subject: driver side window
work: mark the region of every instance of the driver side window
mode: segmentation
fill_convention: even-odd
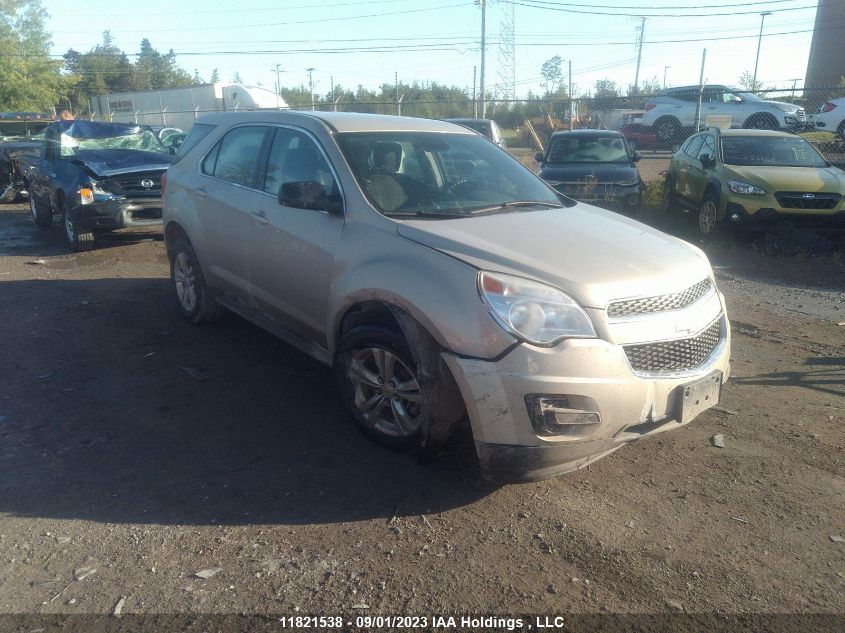
[[[322,186],[327,196],[339,194],[339,189],[329,165],[313,140],[303,133],[287,128],[276,128],[269,154],[262,189],[277,197],[283,184],[295,182],[316,182]]]

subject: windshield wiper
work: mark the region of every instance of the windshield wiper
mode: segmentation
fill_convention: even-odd
[[[469,213],[473,215],[512,208],[525,207],[540,206],[548,208],[564,208],[564,206],[560,204],[544,201],[528,200],[509,201],[500,204],[476,209],[472,209]]]
[[[406,218],[422,217],[431,218],[464,218],[470,215],[467,213],[455,212],[427,211],[405,212],[388,212],[386,211],[382,213],[387,217]]]

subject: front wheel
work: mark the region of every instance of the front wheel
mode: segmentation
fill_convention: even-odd
[[[401,333],[388,326],[375,324],[357,327],[345,334],[339,343],[335,363],[335,375],[344,405],[363,432],[380,444],[396,449],[408,449],[418,443],[426,404],[415,361]]]
[[[53,213],[51,207],[38,203],[34,195],[30,190],[29,202],[32,220],[35,225],[41,228],[49,228],[52,224]]]
[[[171,280],[180,313],[189,321],[196,324],[218,320],[224,314],[225,308],[212,298],[205,280],[198,260],[190,242],[183,237],[175,242],[170,257]]]
[[[80,228],[78,221],[73,218],[69,210],[65,209],[63,212],[63,223],[65,230],[65,237],[71,249],[76,252],[90,251],[94,246],[94,237],[93,232],[89,229],[84,229]]]
[[[698,226],[700,234],[706,237],[711,237],[718,233],[719,226],[718,213],[718,206],[715,199],[708,194],[704,199],[699,211],[698,218]]]

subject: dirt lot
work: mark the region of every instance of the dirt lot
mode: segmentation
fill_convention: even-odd
[[[845,581],[845,260],[841,251],[816,259],[772,257],[757,243],[722,242],[708,247],[734,326],[733,375],[721,402],[726,411],[710,411],[684,429],[638,442],[576,474],[531,485],[495,487],[480,481],[471,439],[465,433],[437,463],[424,465],[371,444],[353,428],[336,396],[329,371],[235,316],[213,326],[194,327],[180,320],[170,295],[167,264],[159,232],[116,235],[92,253],[67,255],[59,229],[35,231],[23,206],[0,208],[0,613],[111,613],[123,596],[123,613],[571,614],[657,612],[839,614],[815,624],[827,630],[843,627]],[[724,449],[710,446],[713,434],[724,435]],[[193,574],[216,567],[219,572],[204,580]]]

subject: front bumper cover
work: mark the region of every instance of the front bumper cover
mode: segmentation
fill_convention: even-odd
[[[83,230],[96,229],[116,229],[136,227],[154,226],[162,224],[162,199],[158,197],[140,197],[136,198],[114,198],[106,200],[96,200],[91,204],[77,205],[71,210],[72,216]]]
[[[543,349],[521,344],[503,358],[494,361],[460,357],[446,352],[443,356],[462,392],[472,428],[483,477],[498,482],[532,481],[562,474],[581,468],[639,438],[683,426],[679,414],[685,386],[718,371],[724,384],[730,373],[730,327],[724,314],[724,338],[703,365],[681,375],[665,376],[639,376],[634,373],[621,346],[599,339],[567,340],[552,348]],[[549,394],[563,396],[600,415],[600,423],[586,427],[583,433],[540,438],[535,432],[524,400],[527,394]]]

